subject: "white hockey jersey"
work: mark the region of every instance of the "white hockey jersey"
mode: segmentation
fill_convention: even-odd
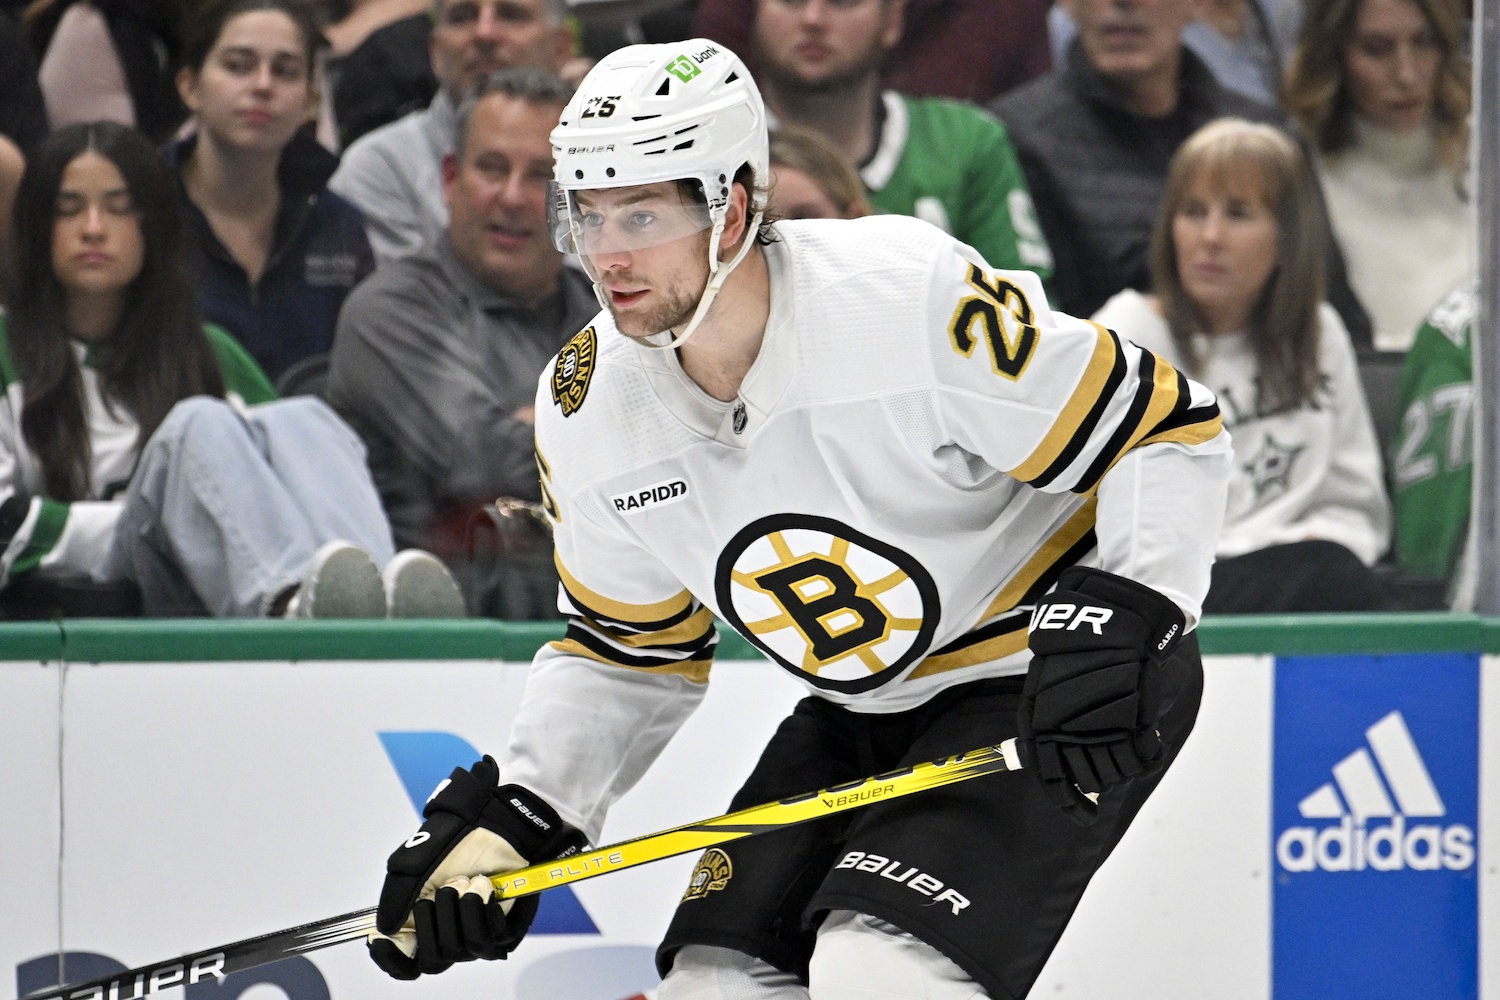
[[[537,408],[538,455],[570,623],[566,637],[539,652],[503,768],[507,779],[532,787],[594,839],[609,803],[635,781],[702,695],[721,618],[820,695],[863,712],[905,711],[957,683],[1025,671],[1029,608],[1069,564],[1099,565],[1172,596],[1196,622],[1223,513],[1230,450],[1214,398],[1163,361],[1092,323],[1053,313],[1034,274],[992,271],[974,251],[924,222],[890,216],[847,222],[777,223],[780,240],[766,248],[772,295],[762,350],[733,402],[713,400],[682,373],[675,352],[649,349],[620,335],[606,312],[564,348],[540,384]]]

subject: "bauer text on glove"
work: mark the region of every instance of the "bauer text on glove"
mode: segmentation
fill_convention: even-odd
[[[423,826],[390,856],[369,947],[374,962],[390,975],[402,980],[443,971],[456,962],[506,958],[528,930],[537,909],[538,896],[500,900],[488,876],[576,852],[584,843],[583,835],[563,822],[548,804],[520,785],[499,785],[499,765],[489,756],[468,769],[456,769],[425,805]]]

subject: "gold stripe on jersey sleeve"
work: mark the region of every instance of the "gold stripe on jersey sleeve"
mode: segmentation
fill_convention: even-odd
[[[657,675],[679,675],[695,683],[707,683],[712,663],[712,658],[682,660],[653,666],[643,666],[621,663],[594,650],[571,638],[552,641],[549,646],[559,652],[583,657],[609,666]]]
[[[1040,444],[1021,464],[1009,471],[1010,475],[1023,482],[1030,482],[1049,468],[1076,435],[1080,426],[1097,402],[1117,362],[1118,349],[1114,339],[1104,327],[1090,321],[1096,332],[1096,342],[1093,353],[1081,379]]]
[[[1138,446],[1169,442],[1190,445],[1204,444],[1217,436],[1223,429],[1222,415],[1216,412],[1212,418],[1195,423],[1174,428],[1148,437],[1142,440]]]
[[[1034,584],[1095,526],[1098,499],[1091,495],[1080,508],[1056,531],[1046,540],[1030,560],[1015,573],[991,602],[980,619],[982,623],[1016,607]]]
[[[1173,412],[1179,399],[1179,373],[1171,364],[1159,356],[1153,356],[1155,363],[1153,375],[1153,389],[1151,397],[1142,415],[1120,449],[1110,458],[1102,473],[1089,486],[1084,495],[1094,496],[1104,475],[1117,464],[1129,452],[1143,443],[1143,439]]]
[[[706,607],[701,607],[698,612],[681,622],[662,630],[637,634],[610,633],[610,638],[621,645],[633,648],[647,648],[690,644],[703,640],[715,627],[713,613]]]
[[[554,562],[565,590],[585,606],[582,610],[604,616],[610,620],[630,624],[649,625],[653,623],[666,621],[684,614],[693,602],[693,597],[686,589],[663,601],[647,604],[634,604],[617,601],[591,590],[581,583],[567,570],[559,555],[555,555]]]
[[[996,636],[950,653],[928,656],[905,680],[909,681],[964,667],[997,660],[1025,649],[1028,642],[1027,620],[1022,618],[1016,631]]]

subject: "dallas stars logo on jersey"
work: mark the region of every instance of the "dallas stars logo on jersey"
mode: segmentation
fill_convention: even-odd
[[[937,589],[928,572],[909,554],[827,518],[781,513],[761,519],[741,530],[722,552],[715,575],[719,609],[732,626],[776,662],[818,687],[852,693],[866,691],[892,680],[927,651],[940,616]]]

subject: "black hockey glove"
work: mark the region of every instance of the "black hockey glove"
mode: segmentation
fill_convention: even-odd
[[[1082,826],[1095,821],[1097,794],[1136,775],[1165,752],[1155,727],[1165,709],[1162,700],[1160,665],[1184,632],[1185,617],[1173,601],[1143,584],[1096,569],[1073,567],[1063,572],[1056,589],[1037,604],[1030,626],[1029,645],[1034,655],[1025,681],[1018,717],[1018,746],[1026,769],[1036,774],[1053,800]]]
[[[376,929],[368,939],[370,955],[380,968],[396,979],[407,980],[444,971],[456,962],[506,958],[526,933],[539,906],[536,894],[508,901],[495,898],[488,875],[571,854],[584,845],[583,834],[562,822],[551,806],[520,785],[499,785],[499,767],[488,755],[469,769],[457,768],[424,807],[422,827],[390,856],[376,916]]]

